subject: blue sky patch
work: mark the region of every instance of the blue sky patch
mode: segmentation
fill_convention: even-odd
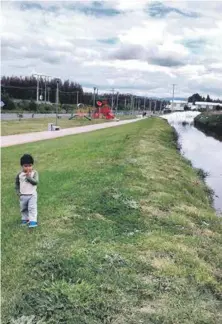
[[[206,41],[203,39],[195,39],[197,40],[191,39],[187,39],[182,41],[181,40],[182,45],[183,45],[189,49],[194,53],[197,54],[195,53],[200,53],[201,50],[203,50],[206,44]]]
[[[196,18],[200,16],[197,13],[193,12],[186,12],[176,8],[170,6],[166,6],[164,3],[160,2],[152,2],[148,7],[147,11],[151,17],[159,18],[163,18],[167,16],[169,14],[173,12],[186,17]]]
[[[33,2],[26,2],[24,1],[20,3],[20,6],[22,10],[32,10],[34,9],[43,10],[43,6],[42,8],[41,4]]]
[[[112,38],[98,39],[97,41],[104,44],[113,45],[118,43],[119,39],[116,37]]]
[[[118,10],[113,8],[110,8],[104,5],[104,2],[100,1],[95,1],[88,5],[82,4],[78,1],[75,1],[71,3],[73,4],[68,4],[68,7],[73,10],[79,11],[87,15],[90,15],[99,17],[103,17],[105,16],[110,17],[115,16],[121,14],[121,11]]]

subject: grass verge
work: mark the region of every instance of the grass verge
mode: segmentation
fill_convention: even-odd
[[[194,125],[199,129],[206,133],[215,137],[220,140],[222,140],[222,112],[217,112],[213,111],[215,112],[209,112],[200,114],[194,118]]]
[[[55,118],[50,118],[46,117],[47,118],[44,118],[22,119],[21,121],[17,120],[2,120],[1,123],[1,135],[3,136],[19,134],[28,133],[34,132],[47,131],[48,127],[48,123],[54,123],[55,125]],[[103,119],[94,119],[91,121],[82,118],[70,120],[69,121],[67,117],[64,117],[58,120],[58,124],[62,129],[89,125],[94,124],[109,122],[109,120]],[[118,118],[122,120],[135,118],[135,116],[130,116],[125,115],[118,117]]]
[[[139,323],[166,324],[217,324],[221,323],[221,222],[212,209],[205,184],[199,178],[197,173],[176,149],[175,134],[166,121],[158,118],[151,118],[141,122],[96,132],[2,149],[2,323],[46,324],[109,324],[135,324]],[[40,174],[39,199],[39,214],[40,228],[28,234],[27,228],[19,228],[18,202],[13,191],[13,183],[19,159],[24,152],[31,152],[36,159],[36,167]]]

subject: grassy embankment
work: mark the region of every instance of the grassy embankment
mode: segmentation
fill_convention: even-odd
[[[1,121],[1,135],[3,136],[19,134],[28,133],[34,132],[45,131],[48,129],[48,123],[54,123],[55,125],[55,118],[34,118],[32,119],[22,119],[21,121],[17,120],[12,120],[8,121],[4,120]],[[62,129],[67,128],[75,127],[108,122],[114,120],[98,119],[94,119],[91,121],[82,118],[70,120],[67,120],[69,119],[64,117],[58,120],[58,124]],[[123,120],[127,119],[131,119],[134,117],[130,116],[124,115],[117,118]]]
[[[220,304],[221,296],[221,224],[211,207],[206,186],[198,177],[197,173],[176,149],[175,136],[166,121],[156,118],[151,118],[146,120],[133,124],[77,136],[73,136],[8,148],[2,150],[2,307],[2,323],[29,323],[100,324],[104,323],[127,324],[147,323],[160,324],[218,324],[222,321]],[[20,156],[25,152],[31,152],[36,159],[36,167],[40,174],[39,199],[39,216],[40,228],[28,234],[28,229],[19,227],[19,217],[18,202],[13,191],[13,182]]]
[[[222,138],[222,112],[210,112],[208,113],[203,113],[197,116],[194,120],[194,125],[199,129],[208,134],[214,134],[219,137]]]

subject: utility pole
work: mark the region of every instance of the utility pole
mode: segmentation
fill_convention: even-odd
[[[111,89],[112,93],[112,103],[111,108],[113,112],[114,104],[114,93],[115,89],[113,88]]]
[[[95,92],[97,88],[95,87],[92,89],[94,90],[93,99],[93,106],[95,109]]]
[[[146,109],[146,98],[144,96],[144,112]]]
[[[36,95],[36,101],[38,104],[39,100],[39,75],[37,74],[33,74],[33,77],[36,77],[37,82]]]
[[[134,100],[133,95],[131,95],[131,113],[133,113],[133,108]]]
[[[116,110],[116,114],[118,110],[118,104],[119,96],[119,92],[117,92],[117,97]]]
[[[50,102],[50,87],[48,87],[48,102]]]
[[[175,88],[176,84],[173,84],[173,90],[172,103],[172,109],[170,110],[173,110],[174,104],[174,96]]]
[[[45,96],[44,97],[45,101],[44,99],[46,105],[47,99],[47,85],[46,81],[47,83],[46,78],[45,76]]]
[[[79,91],[75,92],[77,93],[77,104],[76,102],[77,105],[77,109],[78,107],[78,97]]]
[[[160,102],[160,113],[162,110],[162,99]]]
[[[154,113],[155,115],[156,111],[157,100],[155,100]]]
[[[134,113],[136,108],[137,110],[137,98],[135,96],[135,101],[133,103],[133,111]]]
[[[151,113],[152,103],[152,99],[149,99],[149,109]]]
[[[125,97],[125,101],[124,108],[126,112],[126,99]]]
[[[56,92],[56,125],[57,127],[58,119],[58,113],[59,99],[59,79],[56,80],[57,85]]]
[[[37,73],[32,75],[35,77],[36,77],[37,81],[36,97],[37,104],[39,101],[39,83],[42,77],[43,78],[45,79],[45,103],[46,101],[46,88],[47,88],[46,84],[47,80],[49,81],[50,76],[41,74],[37,74]],[[41,90],[41,96],[42,94],[42,88]]]

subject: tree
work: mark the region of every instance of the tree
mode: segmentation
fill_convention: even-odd
[[[6,110],[15,110],[16,108],[16,106],[12,99],[10,98],[8,94],[2,94],[1,99],[4,103],[5,104],[3,108],[1,109]]]
[[[188,102],[190,102],[194,104],[195,104],[196,101],[204,101],[205,99],[206,98],[202,97],[197,93],[195,94],[194,94],[190,97],[188,98]]]
[[[29,111],[36,112],[37,110],[37,105],[32,99],[30,103],[29,104],[29,108],[28,106]]]
[[[212,102],[212,101],[209,95],[207,95],[206,102]]]

